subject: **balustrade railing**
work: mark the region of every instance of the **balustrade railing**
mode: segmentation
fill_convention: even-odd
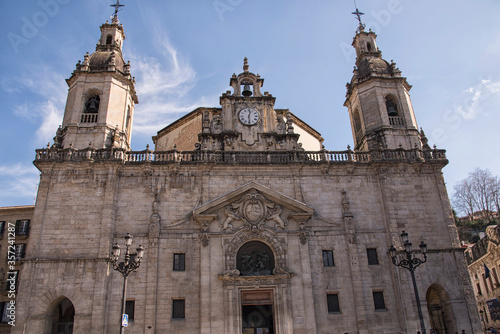
[[[85,149],[79,150],[72,148],[61,149],[53,148],[37,149],[35,163],[39,162],[88,161],[117,161],[127,164],[141,164],[145,163],[158,164],[180,163],[185,164],[211,164],[284,164],[303,163],[307,164],[324,163],[355,163],[386,162],[443,162],[447,163],[445,150],[431,149],[426,150],[416,149],[407,150],[401,149],[390,150],[384,149],[375,150],[368,152],[356,152],[351,150],[341,151],[292,151],[258,152],[236,151],[187,151],[181,152],[176,150],[156,152],[148,149],[141,151],[126,151],[122,149],[94,149],[90,147]]]

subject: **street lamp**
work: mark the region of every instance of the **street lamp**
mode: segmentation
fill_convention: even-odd
[[[400,235],[403,243],[405,255],[407,256],[397,263],[397,250],[392,244],[389,249],[389,253],[392,259],[393,264],[404,268],[410,271],[415,295],[420,322],[421,328],[421,333],[426,334],[425,324],[424,323],[420,301],[414,273],[416,268],[427,261],[427,245],[422,241],[419,246],[424,259],[417,258],[412,255],[412,244],[413,243],[409,242],[408,235],[404,230]]]
[[[131,254],[130,256],[129,249],[132,243],[132,235],[128,232],[125,237],[125,244],[126,248],[124,257],[124,261],[118,263],[118,259],[120,255],[120,246],[116,242],[112,247],[112,254],[110,260],[113,265],[113,269],[118,271],[123,275],[124,279],[122,298],[122,304],[120,322],[120,334],[125,333],[125,328],[122,324],[122,318],[125,313],[126,301],[127,279],[130,273],[136,271],[139,267],[144,254],[144,248],[140,245],[136,248],[137,254],[131,260]]]

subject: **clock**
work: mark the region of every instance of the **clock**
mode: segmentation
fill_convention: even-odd
[[[260,116],[259,112],[255,109],[251,108],[244,108],[239,111],[238,116],[239,119],[243,124],[248,125],[252,125],[256,124],[259,120]]]

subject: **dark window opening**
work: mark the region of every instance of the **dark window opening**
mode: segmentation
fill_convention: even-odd
[[[106,44],[108,45],[112,44],[112,35],[108,35],[106,39]]]
[[[3,237],[4,229],[5,229],[6,221],[0,221],[0,237]]]
[[[383,292],[373,292],[373,297],[375,310],[384,310],[386,309]]]
[[[174,271],[185,271],[185,253],[174,253],[174,257],[173,268]]]
[[[340,313],[340,309],[339,304],[338,294],[327,294],[327,301],[328,313]]]
[[[368,264],[371,265],[378,265],[379,263],[377,252],[378,251],[374,248],[368,248],[367,250]]]
[[[128,320],[130,321],[134,321],[135,307],[135,300],[128,300],[126,301],[125,314],[129,315],[128,316]]]
[[[21,236],[28,236],[29,234],[30,224],[30,220],[28,219],[26,220],[18,220],[17,219],[15,229],[16,227],[16,235]]]
[[[85,112],[88,113],[98,113],[100,101],[100,97],[97,95],[93,95],[95,96],[91,96],[86,103],[85,108]]]
[[[368,42],[367,44],[367,48],[368,52],[371,52],[372,48],[371,43]]]
[[[395,100],[391,97],[386,97],[386,101],[385,99],[388,116],[394,117],[392,116],[398,116],[397,104]]]
[[[334,266],[333,250],[324,250],[322,251],[323,257],[323,263],[324,267]]]
[[[21,261],[22,257],[23,259],[25,255],[26,244],[15,244],[14,247],[14,253],[15,261]],[[10,254],[11,257],[12,255],[12,253],[10,253],[9,255],[8,253],[8,259]],[[11,260],[10,258],[9,260]]]
[[[172,307],[172,319],[185,319],[185,300],[183,299],[175,299],[177,300],[173,300]]]

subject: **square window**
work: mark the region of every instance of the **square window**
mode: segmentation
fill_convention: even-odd
[[[135,305],[135,300],[128,300],[126,301],[125,314],[129,315],[128,316],[128,320],[130,321],[134,321]]]
[[[172,310],[172,319],[185,319],[185,300],[183,299],[175,299],[174,301],[173,299]]]
[[[23,236],[29,236],[30,220],[28,219],[25,220],[17,220],[16,223],[16,235]]]
[[[322,251],[323,257],[323,263],[324,267],[333,266],[334,266],[333,251],[331,250],[324,250]]]
[[[22,257],[23,259],[25,255],[25,252],[26,244],[16,244],[14,245],[15,251],[14,249],[15,257],[15,261],[21,261]]]
[[[379,291],[374,291],[373,293],[373,297],[375,310],[386,310],[386,309],[383,292]]]
[[[185,271],[185,253],[174,253],[174,257],[173,268],[174,271]]]
[[[377,265],[379,264],[377,252],[376,248],[368,248],[367,250],[368,264],[371,265]]]
[[[340,313],[340,309],[339,304],[338,294],[327,294],[327,301],[328,313]]]
[[[2,312],[1,324],[2,323],[7,323],[11,320],[10,319],[8,316],[8,308],[10,303],[8,302],[3,302],[1,303],[0,304],[0,308]]]

